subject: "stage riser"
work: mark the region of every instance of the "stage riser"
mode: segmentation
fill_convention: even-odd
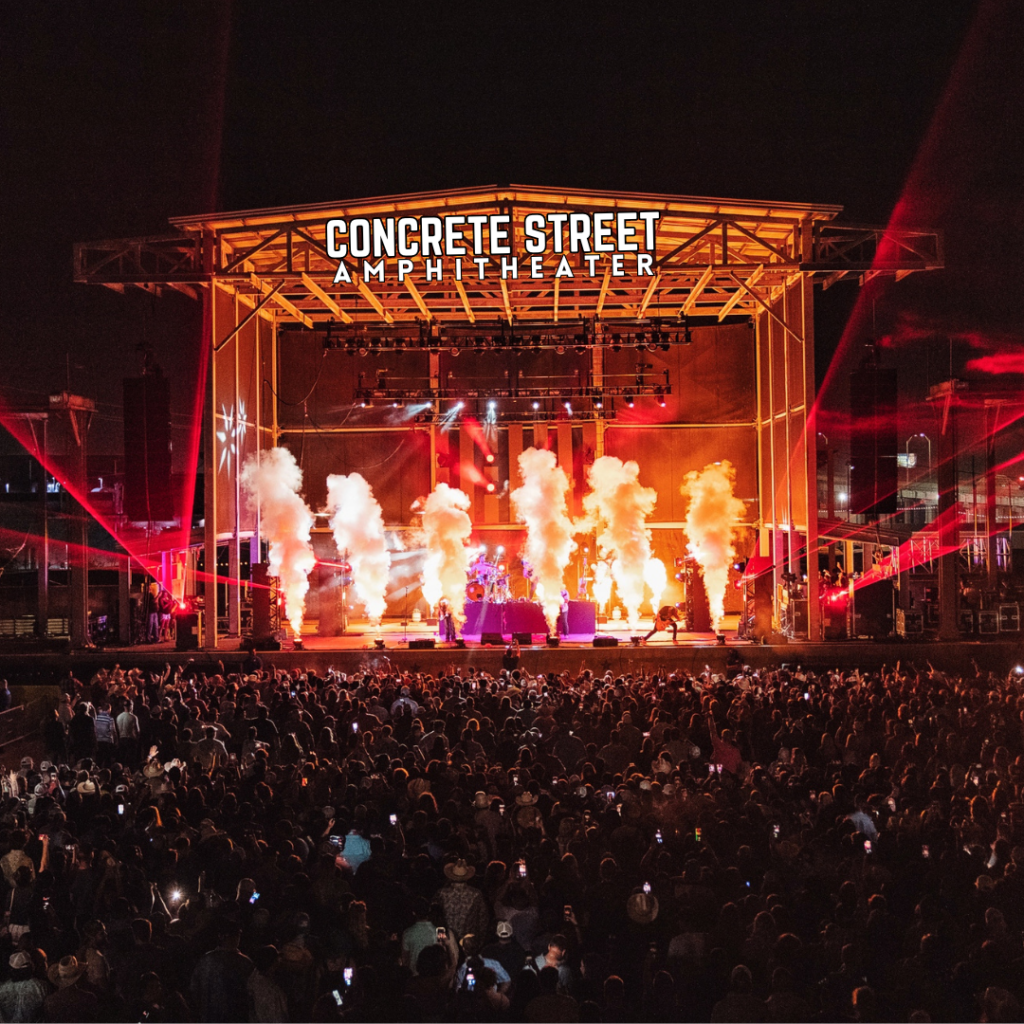
[[[972,660],[1002,676],[1022,660],[1019,642],[890,644],[855,643],[771,646],[741,645],[671,646],[634,648],[627,643],[615,648],[594,648],[590,645],[523,648],[520,667],[532,673],[578,672],[581,662],[594,672],[667,672],[678,669],[699,673],[708,664],[713,671],[724,672],[730,652],[735,651],[744,662],[758,668],[800,664],[818,670],[856,666],[866,670],[913,662],[924,669],[928,660],[943,671],[973,673]],[[312,669],[322,673],[329,667],[352,673],[367,665],[383,665],[384,654],[396,668],[439,674],[452,665],[496,674],[501,670],[505,647],[438,647],[433,650],[411,650],[399,642],[382,651],[359,650],[263,652],[259,655],[264,666]],[[111,651],[108,655],[44,652],[9,655],[0,653],[0,675],[13,683],[29,683],[71,670],[83,681],[97,668],[118,663],[161,672],[167,661],[174,665],[191,661],[209,673],[216,672],[221,661],[227,671],[236,671],[249,657],[246,652],[194,652],[190,654],[139,649]]]

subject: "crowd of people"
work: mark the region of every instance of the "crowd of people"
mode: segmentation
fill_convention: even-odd
[[[187,665],[153,673],[113,666],[84,679],[63,677],[59,704],[42,723],[39,754],[3,768],[0,831],[0,1021],[1019,1021],[1024,993],[1024,676],[950,673],[905,663],[875,671],[730,668],[727,673],[553,673],[398,670],[382,655],[357,673],[285,671],[252,661],[238,672]]]

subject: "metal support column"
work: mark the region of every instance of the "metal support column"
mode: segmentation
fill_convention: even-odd
[[[203,641],[205,648],[216,649],[218,645],[217,608],[217,580],[218,566],[217,543],[217,462],[216,439],[217,430],[216,407],[217,356],[214,351],[216,318],[215,313],[215,285],[212,274],[213,268],[214,240],[208,234],[204,239],[204,269],[210,274],[208,287],[203,291],[204,341],[208,360],[205,419],[206,423],[204,451],[205,478],[204,487],[204,564],[205,574],[204,585],[205,603]]]
[[[814,324],[812,283],[808,277],[802,275],[795,287],[800,291],[800,334],[802,338],[803,442],[806,530],[807,596],[808,640],[817,641],[823,639],[819,591],[819,579],[818,560],[819,534],[817,484],[817,441],[815,404]],[[809,249],[810,243],[809,236],[806,243]],[[807,225],[808,236],[811,228]]]
[[[997,486],[995,444],[999,410],[998,405],[991,405],[986,410],[986,474],[985,479],[986,513],[987,575],[987,583],[990,593],[994,593],[997,587],[998,565],[997,549],[998,539],[996,490]]]
[[[36,630],[37,636],[42,639],[48,635],[49,613],[49,560],[48,475],[45,465],[47,446],[47,420],[44,416],[41,423],[42,445],[39,464],[41,475],[41,503],[42,537],[37,549],[37,607]]]
[[[957,419],[955,406],[951,402],[945,417],[944,427],[939,435],[937,472],[938,494],[938,508],[937,513],[939,553],[938,579],[939,591],[939,640],[955,640],[959,637],[958,616],[957,561],[959,554],[959,537],[958,524],[959,508],[956,429]]]
[[[131,562],[129,557],[118,569],[118,639],[123,644],[129,644],[131,640]]]
[[[240,476],[242,455],[239,426],[240,418],[239,367],[241,332],[237,332],[232,340],[233,356],[233,405],[231,413],[231,429],[235,432],[233,437],[226,437],[225,443],[234,449],[233,457],[229,457],[229,465],[232,484],[232,533],[229,543],[227,602],[228,634],[234,636],[240,635],[240,597],[241,581],[240,576],[241,554],[240,521]],[[236,291],[232,306],[233,323],[237,325],[239,321],[239,299]],[[225,423],[225,433],[229,427]]]

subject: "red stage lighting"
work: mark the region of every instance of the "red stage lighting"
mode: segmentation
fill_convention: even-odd
[[[485,457],[485,461],[489,464],[495,463],[495,456],[491,453],[487,453]]]
[[[492,482],[488,482],[485,490],[489,493],[494,493],[496,489],[496,485]]]

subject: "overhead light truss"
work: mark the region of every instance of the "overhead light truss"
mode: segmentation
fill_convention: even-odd
[[[366,355],[372,352],[415,350],[461,352],[522,352],[553,350],[560,354],[571,350],[579,354],[595,349],[620,350],[623,346],[643,349],[669,351],[672,346],[692,344],[692,324],[686,316],[644,318],[606,322],[596,317],[554,323],[547,321],[478,321],[473,324],[445,324],[430,320],[396,323],[348,323],[331,321],[317,331],[324,349]]]

